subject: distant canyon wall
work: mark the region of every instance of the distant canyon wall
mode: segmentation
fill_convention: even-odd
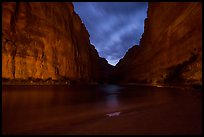
[[[101,58],[100,56],[99,61],[99,73],[100,71],[99,79],[99,83],[103,84],[112,83],[112,74],[114,70],[114,66],[110,65],[106,59],[105,58]]]
[[[129,83],[140,83],[163,84],[175,84],[173,83],[188,85],[194,84],[198,85],[202,85],[202,3],[196,2],[161,2],[157,3],[149,3],[148,7],[147,18],[145,19],[145,23],[144,32],[140,41],[139,46],[133,46],[119,62],[116,66],[114,74],[114,79],[116,82]]]
[[[62,78],[68,78],[72,80],[76,80],[97,81],[99,76],[99,57],[97,52],[93,45],[90,45],[89,34],[79,16],[74,11],[73,3],[65,2],[42,3],[40,2],[12,2],[3,2],[2,5],[2,78],[11,79],[26,79],[31,78],[46,79],[50,78],[54,80],[58,80]]]

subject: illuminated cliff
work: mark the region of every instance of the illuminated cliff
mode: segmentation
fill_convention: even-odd
[[[54,80],[58,80],[63,78],[67,78],[73,80],[77,80],[96,81],[98,78],[98,54],[94,47],[90,43],[89,38],[89,34],[78,15],[74,11],[73,4],[68,2],[64,3],[60,3],[54,2],[55,3],[25,2],[9,3],[3,2],[2,5],[2,78],[11,79],[46,79],[50,78]]]

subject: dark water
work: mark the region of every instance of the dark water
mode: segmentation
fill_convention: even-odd
[[[186,126],[187,127],[182,129],[182,133],[188,133],[189,129],[192,130],[191,134],[199,134],[203,131],[201,130],[202,126],[201,124],[202,116],[202,95],[201,91],[182,89],[160,87],[134,86],[101,85],[81,86],[65,86],[56,85],[52,86],[3,86],[2,97],[2,107],[3,116],[2,114],[3,126],[3,134],[71,134],[73,133],[78,134],[79,129],[77,129],[77,125],[82,125],[87,122],[91,121],[97,123],[105,123],[103,120],[108,117],[107,114],[115,112],[119,112],[118,119],[115,123],[113,130],[108,131],[107,134],[112,132],[117,134],[118,133],[117,129],[122,128],[116,123],[125,119],[131,120],[131,117],[125,117],[127,114],[135,112],[140,112],[142,118],[142,114],[148,111],[151,113],[165,113],[179,110],[178,113],[185,116],[184,117],[183,121],[190,121],[182,124]],[[95,132],[101,134],[100,130],[105,127],[102,125],[98,127],[96,126],[91,127]],[[172,117],[173,114],[169,114],[169,118],[179,122],[180,118]],[[80,127],[81,134],[85,133],[88,134],[91,130],[85,129],[87,130],[82,131],[83,126]],[[89,124],[85,124],[84,127],[92,126]],[[130,127],[134,129],[137,125]],[[132,130],[131,133],[138,134]],[[147,128],[154,125],[150,124]],[[123,133],[129,133],[127,130]],[[155,108],[153,111],[149,109]],[[191,127],[193,123],[195,127]],[[75,126],[75,130],[71,128]],[[171,108],[168,110],[165,108]],[[157,121],[160,121],[159,117]],[[171,130],[167,131],[171,133]],[[55,127],[60,127],[59,129]]]

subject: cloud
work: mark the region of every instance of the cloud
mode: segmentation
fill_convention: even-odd
[[[134,45],[139,43],[139,41],[144,30],[144,19],[146,18],[147,6],[147,2],[73,2],[75,9],[76,13],[80,16],[88,31],[89,31],[91,43],[95,46],[98,52],[101,57],[105,57],[110,64],[115,65],[125,54],[128,49]]]

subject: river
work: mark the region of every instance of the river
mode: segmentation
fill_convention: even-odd
[[[202,92],[198,90],[176,88],[144,86],[128,85],[124,86],[114,85],[81,85],[77,86],[57,85],[33,86],[7,85],[3,85],[2,90],[2,128],[3,134],[68,134],[66,135],[73,134],[202,134]]]

